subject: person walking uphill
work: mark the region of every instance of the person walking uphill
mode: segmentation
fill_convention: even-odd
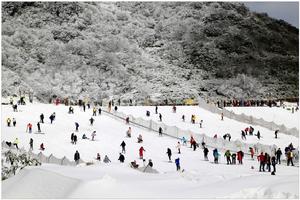
[[[77,149],[74,155],[74,159],[77,166],[79,164],[80,156],[79,151],[78,153]]]
[[[171,159],[172,153],[170,148],[167,148],[167,150],[166,154],[168,155],[169,161],[170,163],[171,161]]]
[[[122,147],[122,153],[126,153],[126,152],[125,148],[126,144],[123,140],[120,146]]]
[[[139,153],[140,159],[143,159],[143,153],[145,150],[142,145],[139,150]]]

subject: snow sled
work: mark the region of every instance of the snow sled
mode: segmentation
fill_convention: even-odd
[[[154,169],[148,165],[146,166],[140,167],[136,166],[134,167],[133,165],[129,165],[132,166],[130,167],[144,173],[160,173],[155,169]]]
[[[43,132],[34,132],[34,134],[46,134]]]

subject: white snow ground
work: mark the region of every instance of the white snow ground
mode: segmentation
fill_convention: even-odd
[[[57,106],[44,104],[30,104],[26,106],[19,106],[20,112],[14,113],[11,106],[2,105],[2,140],[11,141],[18,137],[20,141],[19,147],[23,146],[28,150],[30,137],[34,138],[34,152],[39,153],[38,147],[42,141],[47,149],[43,152],[46,156],[52,154],[57,157],[67,156],[71,161],[77,149],[80,153],[81,158],[85,161],[94,161],[96,165],[88,166],[80,165],[76,167],[45,164],[38,167],[28,167],[15,176],[2,182],[2,198],[138,198],[221,198],[225,197],[232,198],[299,198],[299,168],[277,164],[277,176],[271,176],[269,172],[262,173],[258,172],[258,162],[246,156],[244,160],[244,165],[226,165],[223,151],[219,165],[212,164],[212,150],[210,149],[208,162],[203,160],[203,153],[201,149],[194,151],[187,147],[181,147],[182,154],[177,154],[175,147],[177,140],[166,136],[160,137],[155,133],[132,126],[132,138],[126,138],[125,133],[128,127],[124,122],[113,119],[104,114],[94,117],[96,120],[93,127],[89,125],[88,119],[92,116],[92,109],[88,110],[84,113],[78,107],[74,107],[75,115],[67,114],[68,107],[61,105]],[[146,149],[145,156],[146,160],[153,159],[154,167],[160,174],[149,174],[140,172],[129,167],[129,162],[137,160],[138,164],[143,165],[138,156],[138,150],[141,145]],[[184,112],[200,112],[204,117],[204,127],[221,123],[218,116],[210,116],[210,114],[192,107],[178,107],[178,122],[181,120],[180,110]],[[42,131],[46,134],[30,134],[25,132],[27,123],[31,122],[33,126],[33,133],[37,131],[36,124],[42,112],[45,116],[45,124],[41,124]],[[181,167],[186,170],[182,173],[176,171],[175,163],[169,163],[166,153],[167,147],[171,148],[173,153],[172,160],[180,156],[181,161]],[[291,142],[298,145],[298,138],[286,136],[282,139],[269,141],[269,144],[277,144],[284,147]],[[75,129],[74,121],[79,122],[78,144],[73,146],[70,142],[70,135]],[[120,164],[117,159],[121,149],[120,144],[124,140],[126,145],[125,163]],[[137,114],[145,115],[145,107],[120,107],[121,111],[127,109]],[[112,162],[108,164],[95,162],[95,158],[98,151],[103,159],[104,155],[108,155]],[[159,110],[166,109],[163,119],[164,122],[169,114],[178,125],[176,114],[172,113],[170,108],[160,106]],[[97,131],[96,141],[81,140],[81,136],[85,132],[89,138],[93,130]],[[17,121],[17,127],[6,127],[6,117],[15,117]],[[220,128],[232,127],[239,130],[239,122],[232,121],[231,126],[225,125]],[[51,126],[49,117],[52,112],[56,112],[56,119]],[[143,135],[144,143],[140,144],[136,143],[138,133]],[[186,122],[186,126],[191,127],[190,123]],[[225,119],[226,124],[230,120]],[[189,121],[188,115],[185,120]],[[154,108],[151,113],[153,117]]]
[[[227,110],[232,111],[237,114],[239,114],[244,113],[244,114],[249,116],[251,115],[256,118],[262,118],[266,121],[270,122],[272,121],[279,125],[283,124],[288,128],[292,128],[296,127],[299,131],[299,111],[297,112],[292,113],[292,111],[285,108],[279,107],[271,107],[273,108],[267,107],[226,107]]]

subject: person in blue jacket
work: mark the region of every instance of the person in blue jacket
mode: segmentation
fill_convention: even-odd
[[[174,160],[176,161],[175,162],[177,170],[178,172],[180,169],[180,159],[178,158]]]
[[[216,148],[213,150],[214,162],[216,164],[218,164],[218,158],[219,154],[217,149]]]

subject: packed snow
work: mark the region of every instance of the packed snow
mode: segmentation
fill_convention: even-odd
[[[19,146],[29,150],[29,139],[34,138],[34,153],[40,153],[39,146],[43,141],[46,149],[43,154],[48,155],[52,154],[60,158],[64,156],[73,161],[75,151],[78,150],[82,159],[86,162],[93,161],[94,165],[86,166],[82,164],[75,167],[46,164],[36,167],[27,167],[14,176],[2,182],[2,198],[9,198],[156,198],[213,198],[224,197],[235,198],[239,197],[256,198],[276,198],[280,197],[291,198],[299,198],[299,175],[298,168],[284,165],[277,165],[276,176],[271,176],[269,172],[258,172],[259,163],[246,155],[243,165],[227,165],[222,151],[219,164],[213,164],[212,148],[208,155],[209,161],[204,161],[203,150],[198,148],[195,152],[188,146],[181,146],[181,154],[177,153],[176,145],[179,140],[167,136],[159,137],[158,133],[126,124],[121,120],[117,120],[105,114],[94,116],[95,121],[92,127],[89,121],[92,115],[92,109],[87,109],[85,113],[77,106],[73,106],[75,114],[68,114],[68,107],[63,105],[58,106],[46,104],[29,104],[25,106],[19,106],[19,112],[13,112],[11,105],[2,105],[2,140],[13,142],[15,138],[19,137]],[[202,117],[204,121],[203,130],[213,130],[214,126],[218,132],[236,130],[237,132],[246,125],[226,118],[221,122],[219,116],[210,113],[197,107],[187,107],[177,107],[177,113],[171,113],[171,107],[159,107],[159,112],[163,113],[163,123],[175,123],[182,128],[196,129],[200,132],[199,125],[192,125],[189,121],[189,115],[193,113]],[[143,161],[139,159],[138,150],[142,145],[145,149],[144,157],[147,163],[150,158],[154,164],[153,168],[157,170],[158,174],[143,173],[130,167],[129,163],[135,159],[140,166],[143,166]],[[298,138],[292,136],[280,135],[280,139],[275,140],[271,131],[260,129],[266,143],[279,145],[281,147],[287,146],[291,141],[296,147],[298,144]],[[146,117],[145,110],[150,109],[153,120],[158,120],[158,116],[154,114],[154,107],[120,107],[119,110],[125,112]],[[126,144],[125,163],[119,163],[118,158],[121,149],[120,144],[124,140]],[[37,130],[36,124],[42,112],[45,116],[45,123],[41,125],[41,129],[44,134],[36,134]],[[112,162],[107,164],[95,160],[97,152],[101,154],[101,160],[107,154]],[[7,117],[16,118],[17,123],[16,127],[7,127],[6,122]],[[84,132],[89,138],[95,129],[97,136],[95,141],[80,139]],[[179,156],[183,172],[177,171],[173,160]],[[72,131],[79,137],[76,145],[71,144],[70,139]],[[168,162],[168,158],[166,152],[168,147],[172,149],[172,162]],[[26,132],[26,127],[29,122],[33,124],[33,133]],[[49,116],[55,111],[56,115],[54,123],[50,124]],[[129,125],[132,129],[132,138],[125,137]],[[137,143],[137,137],[140,133],[143,137],[144,143]],[[181,122],[181,113],[186,113],[186,123]],[[75,122],[80,123],[79,132],[75,132]]]

